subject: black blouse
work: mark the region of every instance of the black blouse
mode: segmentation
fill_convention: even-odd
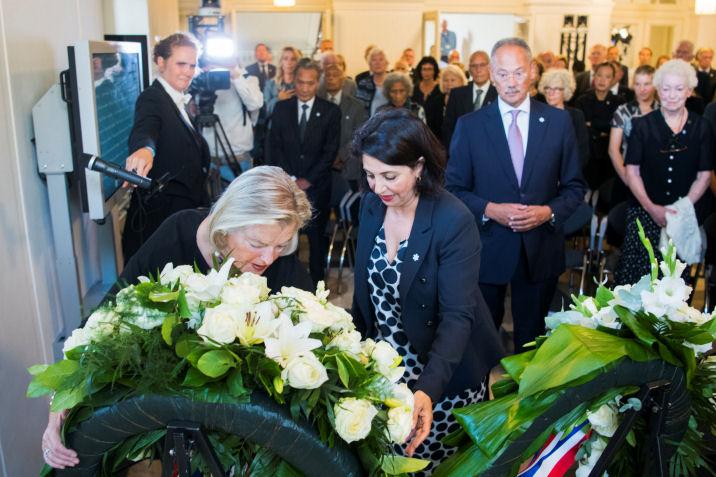
[[[188,209],[176,213],[167,218],[155,232],[130,259],[119,278],[120,283],[136,284],[138,276],[156,275],[160,272],[166,263],[172,262],[174,266],[184,265],[197,266],[202,273],[207,273],[211,267],[205,260],[196,243],[196,235],[200,224],[209,214],[209,209]],[[296,254],[279,257],[264,273],[268,286],[273,292],[279,292],[282,286],[292,286],[313,292],[315,289],[306,269],[297,259]]]
[[[699,171],[709,171],[713,169],[713,147],[711,133],[707,123],[697,114],[690,112],[683,128],[679,133],[673,133],[660,110],[655,110],[644,116],[637,118],[633,118],[632,133],[629,140],[628,151],[625,161],[626,165],[638,165],[645,189],[651,201],[658,205],[670,205],[682,197],[686,196]]]

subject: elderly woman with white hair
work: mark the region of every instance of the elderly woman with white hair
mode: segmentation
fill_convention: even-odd
[[[700,223],[706,213],[705,192],[711,180],[713,165],[713,148],[711,131],[707,122],[698,115],[687,110],[686,101],[697,84],[697,80],[694,68],[683,60],[675,59],[667,62],[656,71],[653,81],[660,100],[660,108],[632,121],[632,131],[625,160],[627,184],[634,196],[627,212],[627,226],[621,258],[614,275],[618,284],[632,284],[650,270],[648,256],[638,237],[636,219],[640,220],[648,237],[654,245],[659,243],[660,229],[666,226],[667,215],[677,213],[670,206],[685,196],[694,206],[697,218]]]
[[[545,98],[547,103],[551,106],[565,110],[569,113],[574,127],[577,140],[580,162],[583,167],[589,162],[589,135],[584,114],[581,110],[567,106],[566,104],[572,97],[576,89],[576,85],[574,77],[568,70],[553,68],[547,70],[542,76],[538,86],[538,90]]]
[[[314,287],[306,268],[298,262],[295,252],[298,242],[298,230],[311,218],[311,207],[306,195],[281,168],[269,166],[259,166],[244,173],[234,180],[211,209],[189,209],[172,214],[142,246],[130,260],[120,276],[120,281],[136,284],[138,276],[158,273],[166,263],[195,266],[204,274],[209,270],[214,260],[234,259],[234,267],[241,271],[266,276],[270,290],[277,292],[284,286],[292,286],[311,291]],[[63,446],[60,436],[60,429],[65,414],[52,412],[42,439],[45,462],[53,468],[73,467],[79,463],[76,452]]]
[[[426,123],[426,116],[423,107],[411,99],[413,88],[413,83],[409,76],[405,73],[397,72],[392,72],[387,75],[383,84],[383,95],[388,99],[388,103],[381,106],[377,111],[382,111],[394,108],[404,108],[411,112],[415,117]]]
[[[367,52],[366,59],[369,66],[369,70],[356,76],[356,82],[357,88],[355,96],[364,103],[369,115],[373,115],[380,107],[388,102],[387,96],[383,95],[383,83],[388,73],[388,62],[387,57],[384,51],[377,47],[373,47]]]

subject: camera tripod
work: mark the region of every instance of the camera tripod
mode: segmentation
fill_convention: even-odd
[[[219,162],[219,168],[224,160],[233,173],[236,178],[241,174],[241,167],[232,149],[227,135],[218,115],[213,113],[201,113],[196,116],[196,123],[198,131],[203,137],[204,128],[209,128],[213,131],[214,143],[213,151]],[[218,172],[210,178],[210,189],[212,198],[217,198],[221,193],[229,181],[222,180],[220,172]],[[221,156],[218,152],[221,151]]]

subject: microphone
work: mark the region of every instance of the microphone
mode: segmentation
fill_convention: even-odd
[[[123,180],[142,189],[151,189],[153,180],[117,167],[112,164],[104,161],[95,155],[82,153],[82,157],[87,160],[86,168],[91,170],[96,171],[114,178]]]

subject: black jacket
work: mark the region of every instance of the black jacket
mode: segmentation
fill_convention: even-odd
[[[448,101],[445,110],[445,115],[442,127],[442,136],[445,147],[449,149],[453,133],[458,119],[462,116],[473,111],[473,92],[474,82],[467,85],[450,90]],[[498,95],[494,85],[491,84],[482,103],[482,108],[497,100]]]
[[[261,70],[260,70],[258,62],[246,66],[246,74],[257,77],[259,81],[260,90],[264,92],[264,88],[267,81],[274,78],[276,74],[276,67],[272,64],[267,65],[268,72],[268,76],[265,76]]]
[[[287,100],[277,102],[271,120],[268,144],[271,152],[270,157],[271,164],[282,168],[290,175],[307,180],[313,185],[306,191],[314,207],[322,206],[316,201],[330,195],[331,180],[331,166],[336,157],[339,147],[341,119],[339,106],[316,96],[308,121],[304,141],[301,143],[299,131],[298,98],[294,97]]]
[[[477,388],[482,380],[503,355],[500,340],[478,285],[481,245],[473,215],[460,201],[444,190],[436,196],[420,196],[401,271],[398,287],[402,311],[402,321],[409,340],[417,352],[427,363],[413,390],[422,390],[436,403],[443,396]],[[352,311],[355,325],[364,337],[376,337],[377,324],[368,286],[367,268],[375,237],[384,221],[386,208],[375,194],[367,193],[362,201],[355,272],[355,285]]]

